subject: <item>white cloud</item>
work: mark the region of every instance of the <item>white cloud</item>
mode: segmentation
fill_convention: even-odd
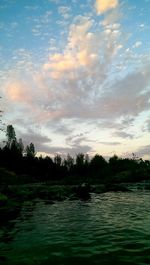
[[[120,42],[121,31],[119,23],[115,23],[106,27],[103,31],[93,32],[94,21],[87,17],[82,17],[80,16],[75,23],[70,26],[70,30],[68,36],[68,41],[66,46],[63,52],[59,53],[50,54],[49,61],[44,64],[44,70],[46,70],[50,77],[59,81],[61,79],[69,79],[78,82],[79,80],[88,78],[88,80],[92,79],[96,81],[103,82],[104,77],[107,73],[108,69],[110,66],[113,59],[118,53],[122,46]]]
[[[140,148],[136,150],[136,154],[140,157],[143,157],[148,159],[150,156],[150,145],[144,145],[146,146],[141,146]]]
[[[120,145],[122,143],[118,142],[98,142],[103,145],[113,146]]]
[[[118,0],[96,0],[95,7],[98,14],[102,14],[108,11],[108,10],[113,9],[117,7],[119,3]]]
[[[134,137],[134,135],[123,131],[117,131],[114,133],[114,137],[115,136],[125,139],[126,138],[133,139]]]
[[[144,25],[143,23],[139,25],[141,27],[139,28],[144,28],[145,27],[145,23]]]
[[[71,7],[67,6],[59,6],[58,9],[58,13],[65,19],[69,19],[71,15],[70,12],[71,14]]]
[[[67,45],[63,53],[56,53],[49,56],[49,62],[45,63],[44,68],[45,70],[49,70],[50,76],[55,79],[59,79],[60,78],[64,76],[62,75],[69,73],[69,77],[70,75],[70,71],[75,70],[77,70],[81,68],[92,66],[95,62],[97,58],[97,54],[95,49],[93,49],[94,42],[96,41],[96,37],[91,31],[90,33],[90,29],[92,26],[92,21],[88,18],[82,17],[79,22],[80,23],[71,25]]]
[[[119,1],[97,1],[97,10],[98,14],[104,14],[104,19],[95,17],[91,15],[81,16],[75,17],[69,28],[65,46],[65,42],[61,34],[61,44],[58,48],[57,38],[49,38],[47,50],[38,55],[33,58],[33,54],[25,49],[16,50],[12,55],[13,64],[11,69],[1,72],[3,81],[1,84],[2,96],[7,105],[4,107],[5,113],[6,121],[13,123],[19,127],[29,127],[33,125],[39,125],[45,133],[44,135],[50,134],[50,138],[39,133],[39,137],[28,129],[22,136],[26,141],[30,138],[36,145],[38,151],[50,153],[59,152],[63,154],[68,152],[72,154],[80,152],[93,152],[94,143],[105,149],[116,146],[119,151],[120,145],[119,137],[129,142],[136,138],[136,128],[140,128],[136,124],[136,120],[140,114],[148,111],[150,107],[150,93],[149,89],[150,79],[149,63],[148,54],[140,54],[140,49],[137,55],[134,50],[142,45],[142,41],[135,42],[134,47],[128,43],[129,47],[125,43],[128,39],[121,25],[120,16],[120,12],[118,8]],[[43,16],[36,20],[33,29],[33,33],[38,35],[43,30],[42,25],[49,25],[51,13],[45,12]],[[92,131],[93,127],[97,128],[95,135],[77,135],[80,126],[87,130],[87,128]],[[63,6],[59,6],[59,13],[64,16],[70,12],[70,8]],[[59,138],[60,144],[60,148],[53,139]],[[104,139],[98,136],[99,132],[103,132]],[[42,63],[37,62],[35,58],[39,57]],[[66,33],[67,27],[61,33]],[[113,137],[109,142],[108,137]],[[133,130],[129,130],[132,126]],[[109,131],[109,135],[105,134]]]
[[[142,42],[141,41],[137,41],[133,46],[133,48],[139,48],[142,44]]]

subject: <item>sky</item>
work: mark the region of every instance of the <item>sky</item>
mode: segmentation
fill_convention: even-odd
[[[74,156],[81,152],[93,156],[97,153],[107,158],[115,154],[121,157],[132,157],[133,152],[137,157],[150,160],[150,15],[150,0],[41,0],[0,0],[0,108],[3,112],[2,120],[4,131],[9,123],[14,126],[18,138],[22,138],[25,145],[33,141],[38,155],[48,155],[53,156],[57,154],[64,156],[68,154]],[[5,132],[1,131],[0,136],[2,142],[5,138]]]

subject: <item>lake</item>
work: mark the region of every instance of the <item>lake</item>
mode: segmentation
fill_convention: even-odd
[[[131,192],[109,192],[101,194],[92,194],[91,200],[85,202],[80,200],[57,202],[53,204],[48,204],[41,200],[37,201],[32,205],[29,203],[25,203],[20,214],[16,220],[11,220],[6,226],[1,228],[0,233],[0,257],[2,265],[51,265],[55,264],[64,265],[76,265],[84,264],[88,265],[101,264],[103,265],[108,264],[123,265],[125,264],[140,265],[150,264],[150,191],[137,191]]]

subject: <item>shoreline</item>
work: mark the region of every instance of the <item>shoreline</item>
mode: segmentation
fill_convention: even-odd
[[[17,217],[21,210],[23,203],[32,204],[38,199],[43,200],[48,204],[52,204],[59,201],[70,200],[79,200],[88,201],[91,197],[91,193],[99,194],[109,192],[132,192],[146,190],[150,190],[150,181],[141,181],[143,182],[131,183],[111,184],[111,183],[95,185],[89,185],[84,183],[80,185],[53,185],[37,183],[35,184],[23,184],[15,185],[1,186],[0,193],[0,208],[1,220],[0,225],[11,219],[15,219]]]

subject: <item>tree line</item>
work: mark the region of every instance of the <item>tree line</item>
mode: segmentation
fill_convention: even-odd
[[[6,140],[3,147],[0,148],[0,183],[15,183],[13,184],[21,183],[42,182],[46,182],[64,184],[79,184],[85,182],[90,184],[105,183],[135,182],[150,179],[150,161],[134,157],[134,154],[132,158],[120,158],[116,155],[110,157],[108,161],[101,155],[97,154],[93,157],[89,158],[88,154],[78,153],[75,158],[68,154],[66,158],[62,158],[58,153],[53,159],[49,156],[43,157],[41,156],[37,157],[35,148],[32,142],[24,148],[24,145],[22,139],[17,139],[14,127],[8,124],[6,132]],[[11,176],[6,172],[12,172]]]

